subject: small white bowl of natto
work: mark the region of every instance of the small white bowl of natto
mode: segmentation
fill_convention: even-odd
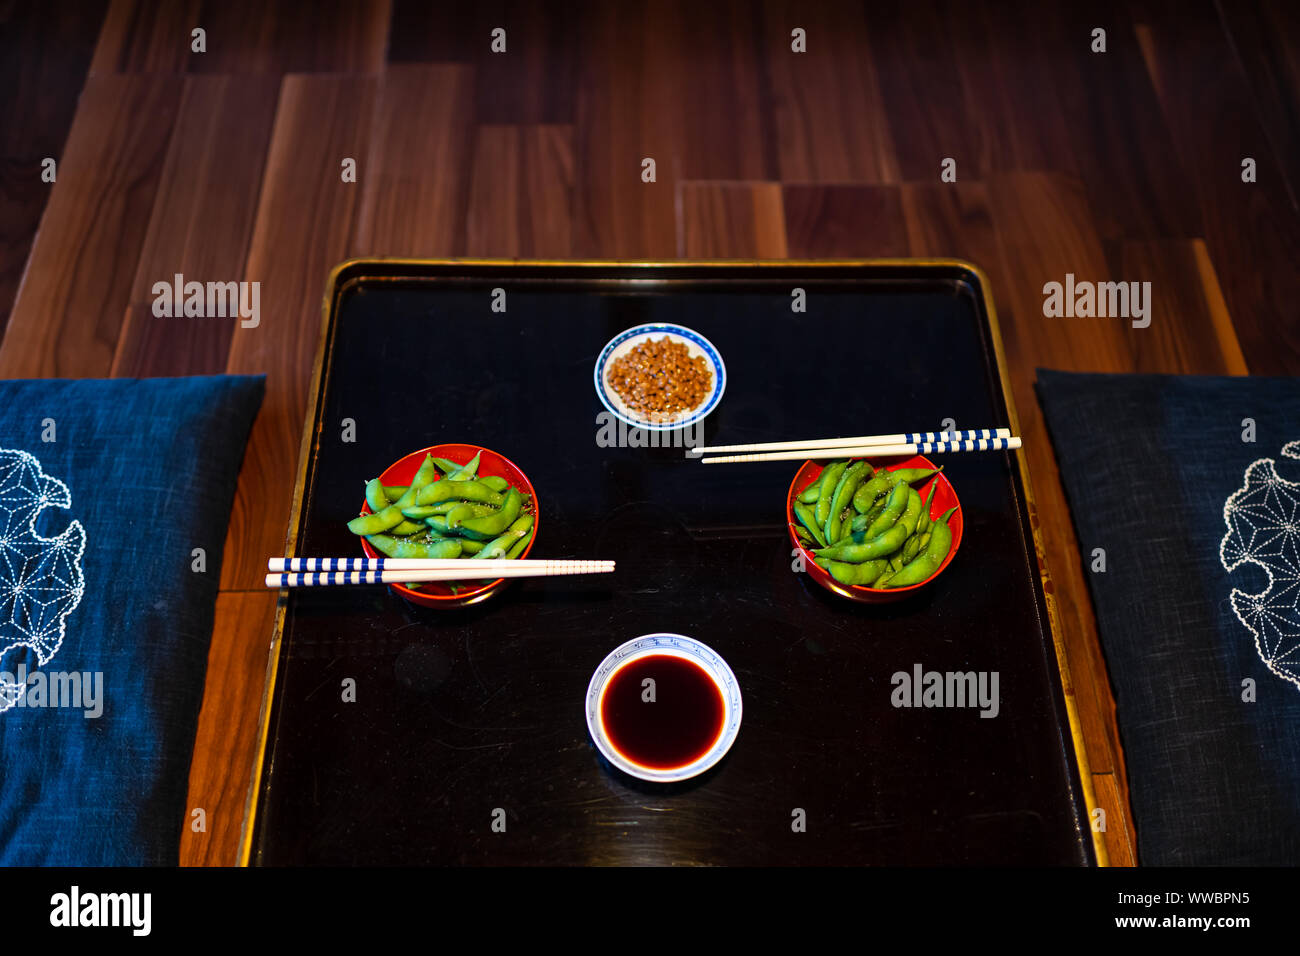
[[[602,404],[621,421],[639,428],[663,431],[687,427],[700,421],[715,409],[725,391],[726,371],[720,354],[710,341],[693,330],[675,324],[651,323],[628,329],[611,339],[602,350],[594,368],[595,387]]]

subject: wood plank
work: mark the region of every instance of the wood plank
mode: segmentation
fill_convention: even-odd
[[[967,94],[966,103],[976,118],[979,137],[976,169],[987,171],[1044,170],[1078,174],[1077,145],[1068,125],[1054,84],[1048,80],[1060,67],[1021,8],[1037,0],[1019,0],[974,6],[954,1],[943,3],[943,15],[956,25],[951,32],[955,56]],[[958,164],[958,182],[971,179]]]
[[[1106,816],[1103,840],[1112,866],[1137,866],[1136,847],[1136,838],[1131,815],[1128,811],[1127,789],[1115,774],[1105,773],[1094,773],[1092,778],[1098,806],[1105,810]]]
[[[932,0],[916,0],[904,6],[884,5],[871,11],[869,34],[872,69],[879,80],[880,98],[888,118],[900,176],[905,180],[939,182],[943,158],[954,158],[959,180],[980,179],[988,170],[984,163],[983,132],[978,123],[970,85],[964,81],[958,62],[956,40],[964,28],[962,22],[972,19],[969,7],[948,8]]]
[[[779,172],[766,95],[766,51],[752,23],[753,5],[736,0],[702,4],[681,0],[656,5],[654,21],[646,33],[644,108],[662,121],[657,133],[672,139],[674,168],[682,180],[775,180]]]
[[[14,3],[0,7],[0,88],[8,92],[0,101],[0,336],[5,329],[40,220],[53,187],[41,179],[44,158],[60,159],[108,3],[100,2],[38,5]]]
[[[692,258],[787,258],[786,231],[781,185],[777,183],[710,183],[686,182],[681,184],[682,198],[682,255]]]
[[[1190,158],[1186,152],[1177,148],[1163,116],[1134,31],[1129,10],[1114,0],[1104,0],[1086,7],[1027,3],[1019,11],[1055,68],[1037,80],[1054,85],[1087,191],[1094,225],[1102,239],[1192,238],[1202,234],[1202,221],[1195,203],[1188,202],[1192,184],[1185,164]],[[1098,25],[1106,29],[1106,53],[1091,52],[1091,31]],[[1020,122],[1033,123],[1037,117],[1021,117]]]
[[[582,5],[554,0],[499,0],[475,4],[475,24],[467,41],[476,70],[475,120],[484,124],[572,124],[576,111],[576,85],[581,33],[576,29],[584,12]],[[506,51],[493,52],[491,38],[496,28],[505,30]]]
[[[172,282],[177,273],[189,281],[242,281],[279,88],[278,77],[238,77],[188,77],[154,207],[131,288],[126,321],[118,340],[112,375],[133,377],[219,373],[224,370],[237,318],[158,317],[153,314],[154,282]]]
[[[1213,308],[1206,295],[1217,295],[1217,277],[1200,240],[1121,241],[1110,253],[1113,274],[1125,280],[1152,282],[1151,325],[1128,336],[1132,355],[1132,372],[1237,375],[1249,374],[1219,292],[1219,301]]]
[[[795,0],[766,0],[763,7],[763,60],[767,68],[778,151],[780,179],[787,182],[842,183],[848,182],[891,183],[899,180],[899,170],[884,103],[873,65],[865,52],[869,47],[870,32],[860,5],[843,3],[800,4]],[[807,53],[791,52],[791,33],[796,27],[806,30]]]
[[[812,185],[786,185],[783,191],[788,250],[791,258],[904,256],[908,254],[908,237],[898,186]]]
[[[571,126],[561,125],[530,126],[482,126],[477,129],[467,220],[467,253],[472,256],[499,257],[568,258],[572,249],[573,162]]]
[[[373,126],[368,133],[369,149],[361,154],[357,185],[362,195],[358,225],[350,247],[352,255],[448,256],[464,254],[471,157],[466,145],[472,135],[473,69],[458,65],[409,65],[390,67],[381,77]]]
[[[269,645],[279,592],[263,591],[223,592],[218,595],[204,693],[190,769],[186,819],[180,846],[180,865],[236,866],[240,838],[253,766],[257,756],[259,723]],[[196,833],[191,813],[196,808],[203,808],[206,829]]]
[[[1300,7],[1291,0],[1264,0],[1251,4],[1215,3],[1232,49],[1248,83],[1258,119],[1276,155],[1293,159],[1282,168],[1292,209],[1300,209],[1300,165],[1293,161],[1300,153]]]
[[[110,369],[132,281],[162,169],[180,97],[180,85],[164,77],[104,75],[88,79],[58,170],[57,176],[0,351],[0,377],[82,377],[106,375]]]
[[[1296,302],[1300,300],[1300,216],[1291,205],[1285,181],[1295,165],[1295,156],[1278,157],[1256,117],[1254,96],[1224,36],[1204,2],[1190,0],[1173,8],[1160,5],[1151,22],[1136,30],[1178,154],[1190,162],[1194,186],[1189,194],[1200,205],[1208,254],[1215,265],[1246,361],[1257,375],[1300,375],[1300,324],[1294,321]],[[1257,160],[1257,182],[1245,183],[1241,178],[1243,157]]]
[[[674,256],[676,245],[675,191],[680,172],[677,156],[681,147],[672,134],[671,120],[645,98],[659,78],[654,75],[643,36],[653,23],[650,12],[635,5],[607,5],[582,25],[583,58],[580,69],[575,130],[575,182],[582,185],[575,195],[574,254],[581,257],[662,259]],[[644,158],[655,159],[655,182],[642,181]]]
[[[477,42],[486,42],[488,38],[475,36],[480,24],[477,4],[432,4],[425,0],[392,0],[387,59],[389,63],[426,62],[449,62],[472,63],[475,55],[474,47]]]
[[[206,30],[206,49],[204,53],[189,52],[185,68],[194,73],[280,74],[306,72],[375,72],[384,65],[391,12],[388,0],[312,0],[308,16],[302,3],[291,0],[204,0],[197,23]]]
[[[119,73],[178,73],[184,71],[191,52],[192,30],[203,25],[200,21],[201,0],[111,0],[90,70],[92,76]]]
[[[267,373],[267,388],[262,410],[255,422],[240,473],[222,565],[221,589],[263,589],[266,558],[283,552],[311,379],[321,325],[320,303],[329,270],[346,257],[359,197],[358,184],[341,182],[341,159],[362,156],[368,139],[375,80],[364,75],[293,75],[284,79],[245,273],[249,281],[260,281],[261,323],[255,328],[235,328],[227,369],[231,373]]]

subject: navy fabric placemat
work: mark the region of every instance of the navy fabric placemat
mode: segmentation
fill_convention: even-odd
[[[1113,689],[1128,772],[1141,864],[1259,865],[1300,863],[1300,510],[1300,379],[1078,374],[1038,370],[1038,389],[1071,510]],[[1095,549],[1104,549],[1105,571],[1100,568]]]
[[[262,376],[213,376],[177,379],[0,381],[0,714],[0,863],[7,865],[176,865],[194,738],[202,696],[225,536],[240,463],[265,388]]]

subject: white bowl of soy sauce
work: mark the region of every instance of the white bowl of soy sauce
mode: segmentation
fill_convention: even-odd
[[[721,655],[706,645],[682,634],[658,633],[638,637],[615,648],[596,669],[588,687],[585,704],[588,729],[598,750],[614,768],[639,779],[655,782],[677,782],[701,775],[719,762],[731,748],[738,734],[742,713],[742,698],[736,677]]]

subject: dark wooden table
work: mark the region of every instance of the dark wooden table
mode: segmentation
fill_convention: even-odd
[[[205,701],[191,774],[190,803],[207,811],[208,830],[185,835],[183,863],[229,864],[236,859],[276,596],[260,586],[264,559],[282,549],[327,271],[357,254],[657,258],[960,255],[991,275],[1059,606],[1068,660],[1113,863],[1133,862],[1133,836],[1113,705],[1074,536],[1032,386],[1036,365],[1087,371],[1300,374],[1300,211],[1300,15],[1289,1],[1089,3],[1076,12],[1041,3],[769,3],[535,4],[307,3],[115,0],[103,2],[0,3],[0,203],[0,375],[81,377],[267,372],[269,392],[246,455],[225,553]],[[223,320],[154,318],[151,285],[178,272],[200,279],[261,281],[262,324],[253,330]],[[1084,280],[1151,281],[1154,304],[1149,328],[1114,319],[1045,319],[1042,287],[1070,273]],[[507,29],[506,53],[491,52],[491,29]],[[807,53],[791,52],[793,29],[806,30]],[[45,157],[57,159],[56,183],[40,178]],[[956,182],[940,181],[944,158],[956,160]],[[206,30],[206,52],[191,51],[193,28]],[[1091,52],[1096,27],[1106,29],[1106,52]],[[655,182],[642,182],[642,159],[655,159]],[[1242,182],[1243,160],[1254,159],[1256,182]],[[339,175],[347,158],[357,162],[355,183]]]

